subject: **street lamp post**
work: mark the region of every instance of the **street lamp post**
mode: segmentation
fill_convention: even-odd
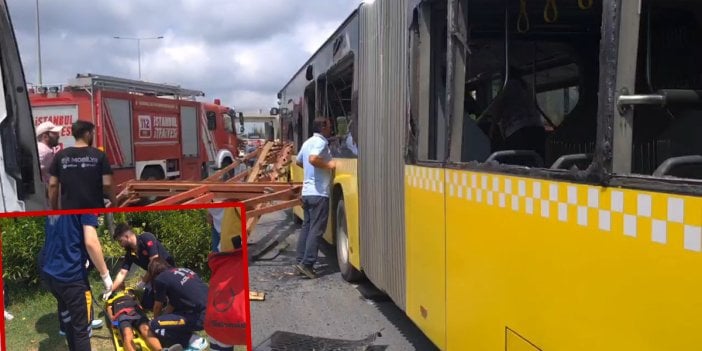
[[[36,0],[36,19],[37,41],[37,48],[38,70],[38,78],[39,86],[43,85],[42,84],[42,71],[41,52],[40,31],[40,27],[39,4],[39,0]]]
[[[140,44],[142,40],[154,40],[163,39],[163,36],[153,37],[126,37],[114,36],[113,39],[135,40],[137,42],[138,52],[138,64],[139,80],[141,80],[141,44]]]

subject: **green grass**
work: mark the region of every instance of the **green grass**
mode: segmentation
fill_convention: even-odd
[[[8,282],[7,291],[10,297],[10,304],[7,309],[16,317],[10,321],[5,321],[6,327],[6,334],[7,350],[46,351],[67,351],[68,349],[65,337],[59,335],[59,329],[56,300],[51,293],[40,288],[29,288]],[[101,296],[104,288],[101,281],[91,276],[91,288],[95,295],[94,318],[99,318],[106,322],[102,328],[93,330],[93,335],[91,339],[91,345],[94,350],[100,351],[115,350],[111,335],[108,327],[105,313],[100,306],[105,307]],[[129,277],[126,285],[133,285],[140,278],[143,271]],[[246,351],[246,346],[235,347],[235,351]],[[199,335],[207,336],[203,330]]]
[[[59,328],[56,299],[51,293],[40,288],[30,288],[12,284],[8,282],[7,291],[10,297],[10,304],[7,309],[16,317],[10,321],[5,321],[7,350],[22,350],[33,351],[37,350],[48,351],[63,351],[68,349],[65,337],[59,335]],[[112,341],[107,324],[99,329],[93,330],[93,336],[90,341],[94,350],[115,350]],[[103,289],[101,282],[91,281],[92,290],[96,295],[100,295]],[[104,313],[99,307],[94,306],[95,318],[105,319]],[[99,296],[96,296],[98,306],[102,305]]]

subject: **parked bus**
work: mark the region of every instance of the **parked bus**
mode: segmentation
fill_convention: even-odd
[[[608,0],[598,1],[378,0],[360,5],[279,92],[283,138],[294,141],[297,150],[310,135],[314,116],[331,117],[336,135],[329,144],[339,164],[334,176],[329,225],[324,239],[335,244],[342,277],[350,282],[365,277],[389,296],[440,350],[693,350],[701,345],[702,280],[698,272],[702,262],[702,73],[702,2],[679,0]],[[302,170],[292,165],[292,180],[301,182]],[[293,211],[299,220],[303,213],[298,207]]]

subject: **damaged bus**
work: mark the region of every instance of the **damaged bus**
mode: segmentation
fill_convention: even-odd
[[[295,141],[297,147],[310,136],[313,117],[320,115],[332,118],[336,133],[330,148],[340,163],[334,177],[329,226],[325,238],[336,245],[342,278],[352,281],[365,277],[388,295],[439,349],[446,350],[693,350],[702,344],[698,326],[702,324],[702,281],[697,270],[702,264],[702,27],[702,2],[686,0],[551,0],[547,1],[441,0],[378,0],[360,5],[279,92],[283,137]],[[302,170],[291,165],[292,180],[301,181]]]

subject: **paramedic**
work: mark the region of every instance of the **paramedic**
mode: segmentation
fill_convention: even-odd
[[[90,331],[92,296],[87,278],[88,273],[85,263],[89,259],[94,263],[102,279],[106,293],[112,289],[112,281],[102,253],[102,248],[97,235],[97,216],[92,214],[81,215],[58,215],[48,216],[46,220],[46,236],[43,251],[45,255],[41,273],[51,292],[57,300],[61,314],[61,321],[66,327],[69,350],[91,350],[90,341]]]
[[[149,263],[155,258],[160,257],[167,261],[170,265],[175,265],[174,259],[157,238],[151,233],[145,232],[138,236],[133,232],[131,227],[125,223],[121,223],[116,226],[113,237],[125,250],[124,261],[120,270],[115,279],[113,288],[111,292],[118,291],[123,283],[133,263],[147,271]],[[152,286],[148,283],[148,271],[137,284],[137,289],[145,288],[142,304],[145,309],[150,310],[153,306],[153,293]]]
[[[51,176],[49,182],[49,199],[52,210],[65,209],[81,209],[104,208],[105,204],[104,199],[107,194],[112,206],[117,205],[112,176],[113,172],[106,155],[104,152],[92,146],[95,127],[92,123],[85,121],[78,121],[72,124],[72,132],[75,139],[75,145],[59,151],[55,156],[49,170]]]
[[[166,344],[176,343],[182,345],[189,345],[187,349],[198,350],[205,350],[209,343],[203,338],[198,336],[196,332],[203,330],[208,294],[208,286],[191,269],[174,267],[162,258],[158,257],[149,263],[148,272],[155,293],[154,316],[150,323],[151,330]],[[169,307],[163,308],[167,301]]]
[[[329,118],[316,118],[314,122],[314,135],[304,142],[298,155],[296,164],[304,169],[304,176],[302,192],[302,205],[304,213],[302,229],[298,238],[296,263],[294,267],[301,273],[310,278],[315,278],[314,265],[317,259],[319,242],[326,228],[329,212],[329,188],[332,172],[336,167],[336,162],[332,158],[327,139],[331,136],[332,128]]]

